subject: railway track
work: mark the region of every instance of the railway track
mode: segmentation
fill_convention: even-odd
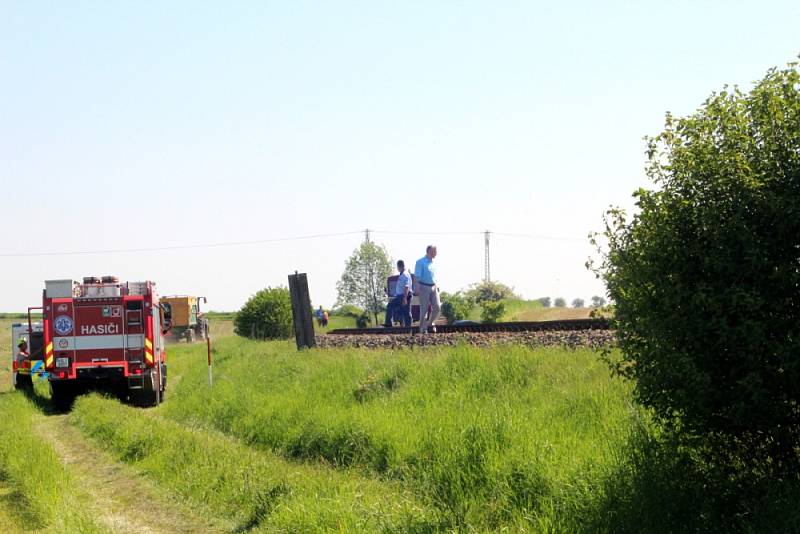
[[[474,324],[436,325],[437,334],[462,333],[515,332],[569,331],[600,330],[610,330],[610,323],[608,319],[600,318],[593,318],[589,319],[575,319],[531,322],[511,322],[488,324]],[[389,328],[380,327],[376,328],[357,328],[337,329],[330,331],[327,335],[345,335],[349,336],[366,335],[376,335],[409,334],[416,333],[418,327],[395,327]]]

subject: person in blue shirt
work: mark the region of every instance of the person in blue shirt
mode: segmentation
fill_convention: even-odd
[[[397,265],[399,276],[395,286],[395,294],[391,296],[387,307],[384,327],[391,327],[393,319],[400,319],[405,327],[410,327],[412,322],[410,305],[413,294],[411,277],[405,270],[404,260],[398,260]]]
[[[437,254],[437,248],[433,245],[428,245],[426,249],[426,255],[418,260],[415,265],[414,275],[418,284],[418,292],[420,303],[420,333],[426,333],[430,324],[430,332],[435,332],[435,321],[439,316],[441,306],[435,271],[436,270],[433,261]],[[426,317],[429,304],[431,309],[430,317]]]

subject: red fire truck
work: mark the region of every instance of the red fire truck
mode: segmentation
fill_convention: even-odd
[[[171,316],[169,308],[161,304],[153,281],[120,283],[117,277],[83,277],[83,283],[66,280],[46,280],[43,296],[44,367],[49,376],[53,402],[58,409],[67,409],[78,394],[94,386],[109,389],[137,405],[154,406],[162,401],[166,385],[166,359],[164,335],[171,328]]]

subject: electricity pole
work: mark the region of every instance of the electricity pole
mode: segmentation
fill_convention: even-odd
[[[484,281],[487,283],[491,281],[490,274],[490,231],[486,230],[484,233],[485,241],[485,272]]]
[[[365,242],[368,243],[370,242],[370,231],[369,229],[365,229]]]

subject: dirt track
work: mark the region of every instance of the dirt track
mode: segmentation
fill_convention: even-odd
[[[42,418],[36,428],[38,434],[48,442],[88,494],[96,517],[111,533],[152,534],[207,532],[220,532],[218,527],[207,523],[190,513],[130,467],[115,460],[94,443],[88,440],[74,427],[68,423],[68,415],[50,415]]]

